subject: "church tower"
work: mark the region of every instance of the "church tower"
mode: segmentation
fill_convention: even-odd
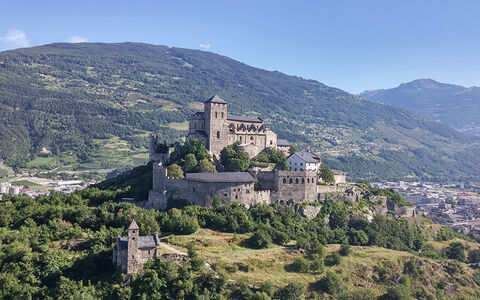
[[[128,233],[127,262],[127,274],[133,274],[137,273],[138,269],[138,262],[137,264],[138,256],[137,258],[138,252],[138,244],[139,232],[139,228],[135,220],[132,220],[132,221],[128,229]]]
[[[208,136],[206,143],[206,147],[214,154],[218,155],[222,149],[228,145],[228,136],[229,130],[227,126],[227,102],[218,96],[216,95],[204,102],[205,127],[205,131]]]

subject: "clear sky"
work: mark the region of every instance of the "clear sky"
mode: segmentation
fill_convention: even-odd
[[[239,1],[177,0],[128,1],[118,0],[38,1],[0,0],[0,50],[64,41],[113,42],[131,41],[205,50],[228,56],[253,66],[317,80],[329,85],[354,93],[368,89],[387,88],[419,78],[432,78],[439,81],[467,86],[480,86],[480,1],[474,0],[386,0],[276,1],[244,0]]]

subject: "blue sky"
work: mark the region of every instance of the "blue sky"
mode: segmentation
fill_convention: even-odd
[[[224,55],[257,67],[312,79],[355,93],[368,89],[387,88],[419,78],[432,78],[439,81],[467,86],[480,86],[480,1],[407,0],[401,1],[380,0],[283,1],[210,1],[206,0],[186,1],[124,1],[120,0],[110,1],[47,1],[1,0],[0,5],[0,50],[65,41],[114,42],[132,41],[205,50]]]

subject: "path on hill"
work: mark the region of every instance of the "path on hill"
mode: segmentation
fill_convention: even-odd
[[[181,255],[188,255],[188,254],[177,249],[164,242],[162,242],[160,241],[159,243],[161,247],[162,247],[174,253]]]

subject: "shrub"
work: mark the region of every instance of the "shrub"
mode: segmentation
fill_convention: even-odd
[[[472,279],[480,288],[480,270],[476,270],[473,274]]]
[[[441,254],[434,248],[432,244],[426,243],[425,245],[424,243],[419,251],[420,256],[435,259],[437,259],[441,257]]]
[[[471,263],[479,263],[480,261],[480,249],[472,249],[474,250],[470,250],[468,254],[468,261]]]
[[[297,283],[291,283],[278,290],[275,294],[275,298],[276,298],[280,300],[299,300],[303,299],[304,292],[304,288],[301,284]]]
[[[310,270],[314,272],[323,273],[325,266],[323,258],[319,255],[317,254],[313,254],[312,257],[311,265],[310,266]]]
[[[358,230],[351,228],[350,228],[348,232],[349,239],[349,243],[352,245],[367,245],[369,240],[368,237],[368,236],[362,229]]]
[[[418,265],[416,261],[412,259],[410,259],[404,263],[404,267],[403,272],[405,274],[407,274],[414,278],[418,276],[420,272],[419,271]]]
[[[328,266],[332,266],[337,265],[341,263],[341,259],[342,259],[339,253],[335,252],[333,252],[331,253],[325,257],[325,264]]]
[[[317,282],[317,285],[318,289],[324,292],[332,295],[336,295],[340,293],[344,288],[344,283],[342,279],[336,274],[332,272],[328,271],[324,277]]]
[[[308,272],[310,269],[310,262],[304,258],[301,258],[299,257],[294,259],[293,263],[289,266],[292,271],[304,273]]]
[[[449,244],[449,245],[445,250],[446,257],[450,259],[455,259],[462,262],[465,261],[465,247],[462,243],[458,242],[453,242]]]
[[[342,293],[338,297],[339,300],[375,300],[378,298],[377,297],[374,292],[367,288],[356,288],[355,290]]]
[[[378,298],[380,300],[408,300],[412,299],[412,298],[407,287],[403,285],[398,285],[400,286],[392,287],[388,288],[387,293]]]
[[[343,256],[348,256],[351,252],[351,246],[348,244],[342,244],[342,245],[339,251],[339,254]]]
[[[268,232],[262,229],[255,231],[248,241],[248,245],[253,248],[258,249],[267,248],[272,243],[272,239],[268,233]]]

